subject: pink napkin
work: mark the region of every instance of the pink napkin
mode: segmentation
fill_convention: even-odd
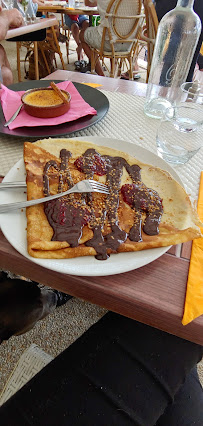
[[[68,112],[61,116],[54,118],[40,118],[34,117],[26,113],[23,107],[19,114],[13,122],[9,126],[10,130],[20,127],[52,126],[67,122],[70,122],[82,117],[89,115],[96,115],[97,111],[86,102],[84,100],[75,87],[72,82],[68,81],[63,82],[56,84],[60,89],[67,90],[71,95],[71,99],[70,108]],[[2,84],[1,87],[0,94],[1,103],[6,122],[7,122],[21,104],[21,97],[24,91],[15,92],[9,89]]]

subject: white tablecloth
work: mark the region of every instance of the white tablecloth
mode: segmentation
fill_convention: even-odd
[[[82,136],[96,136],[107,137],[125,140],[140,145],[156,154],[156,133],[160,121],[146,117],[143,111],[144,99],[143,97],[129,95],[116,92],[114,93],[102,90],[109,100],[110,106],[108,113],[102,120],[91,127],[72,134],[67,137]],[[175,166],[176,172],[178,173],[184,184],[186,191],[191,194],[193,199],[197,199],[198,195],[199,182],[200,178],[200,173],[203,169],[203,147],[189,162],[182,166]],[[1,135],[0,138],[0,175],[5,175],[9,170],[23,155],[23,145],[24,141],[20,138],[13,138]]]

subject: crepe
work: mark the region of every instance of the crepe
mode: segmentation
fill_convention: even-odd
[[[125,153],[108,147],[100,146],[87,142],[70,139],[53,139],[49,138],[32,143],[26,142],[24,146],[24,158],[26,170],[27,192],[28,200],[35,199],[66,190],[79,181],[85,179],[93,179],[106,184],[111,194],[74,194],[27,208],[27,238],[28,252],[32,257],[40,258],[63,259],[91,255],[100,260],[106,260],[111,253],[138,251],[156,247],[167,246],[184,242],[201,237],[200,222],[198,217],[185,190],[172,177],[169,173],[153,166],[145,164]]]

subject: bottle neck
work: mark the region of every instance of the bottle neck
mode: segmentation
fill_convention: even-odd
[[[184,7],[193,8],[194,2],[194,0],[178,0],[177,5],[177,7]]]

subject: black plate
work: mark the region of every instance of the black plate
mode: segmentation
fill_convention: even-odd
[[[72,133],[86,128],[93,125],[99,121],[104,117],[107,112],[109,108],[109,102],[107,98],[103,93],[96,89],[84,84],[73,82],[74,85],[80,94],[87,103],[91,106],[97,110],[97,115],[91,116],[89,115],[73,121],[69,123],[65,123],[53,126],[42,126],[30,128],[28,127],[22,127],[11,130],[10,131],[8,127],[4,127],[5,120],[1,105],[0,106],[0,134],[5,134],[5,135],[14,137],[33,138],[43,137],[68,135]],[[10,85],[9,89],[16,91],[26,90],[34,88],[43,87],[47,87],[51,84],[49,80],[34,80]],[[59,80],[53,80],[57,83],[62,82]]]

